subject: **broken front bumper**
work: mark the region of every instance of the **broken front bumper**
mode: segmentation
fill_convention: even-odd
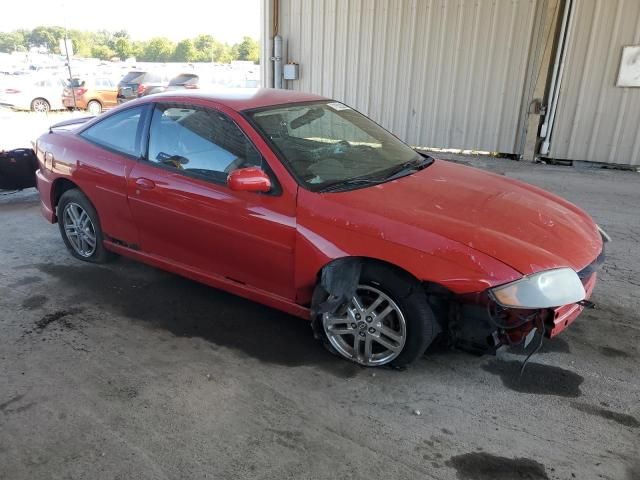
[[[572,304],[559,307],[553,310],[553,315],[547,323],[547,336],[551,338],[557,335],[571,325],[584,309],[585,307],[579,304]],[[604,262],[606,257],[605,250],[605,246],[609,239],[603,236],[603,248],[599,256],[590,264],[579,272],[578,275],[582,282],[586,293],[585,300],[590,299],[597,280],[597,272]]]
[[[576,320],[585,307],[579,304],[572,304],[559,307],[553,310],[553,315],[547,325],[546,336],[551,338],[557,335],[563,331]],[[594,271],[583,284],[586,292],[586,300],[590,299],[591,296],[596,283],[597,275]]]
[[[589,303],[584,301],[553,308],[537,309],[523,309],[500,307],[485,291],[478,294],[459,298],[449,317],[449,332],[453,339],[453,343],[461,348],[479,353],[490,353],[502,345],[517,345],[522,343],[530,332],[535,329],[549,338],[556,336],[572,324]],[[585,289],[585,300],[590,299],[596,283],[598,270],[605,260],[604,246],[601,254],[589,265],[580,271],[578,275]]]

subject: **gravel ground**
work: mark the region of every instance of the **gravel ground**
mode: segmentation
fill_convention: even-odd
[[[640,185],[638,173],[525,164],[504,160],[477,157],[472,164],[547,188],[584,207],[615,239],[593,298],[599,309],[587,312],[559,338],[548,342],[519,379],[522,352],[501,350],[496,357],[476,357],[462,352],[435,350],[404,371],[363,369],[327,354],[313,339],[307,323],[262,306],[123,258],[103,268],[73,260],[65,251],[56,226],[48,225],[40,216],[36,192],[28,191],[0,198],[0,480],[32,479],[345,478],[500,480],[529,479],[640,479],[640,347]]]

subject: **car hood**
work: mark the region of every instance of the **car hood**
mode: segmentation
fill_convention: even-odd
[[[422,237],[406,233],[419,229],[467,246],[494,258],[525,275],[553,268],[570,267],[578,271],[592,262],[601,252],[602,241],[596,225],[586,213],[567,201],[546,191],[513,179],[441,160],[436,160],[431,166],[417,173],[375,186],[344,192],[318,194],[321,200],[319,219],[420,250],[428,248],[419,244]]]

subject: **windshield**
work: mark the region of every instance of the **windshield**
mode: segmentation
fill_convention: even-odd
[[[251,117],[256,125],[278,150],[300,182],[311,190],[318,191],[329,185],[351,182],[355,187],[357,179],[367,180],[371,183],[388,179],[386,174],[394,172],[402,165],[417,161],[422,158],[415,151],[365,116],[338,102],[318,102],[275,107],[250,113]]]

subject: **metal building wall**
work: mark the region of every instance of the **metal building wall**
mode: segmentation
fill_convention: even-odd
[[[575,4],[571,26],[567,55],[554,128],[552,132],[550,158],[580,160],[621,164],[640,165],[640,88],[620,88],[615,86],[621,57],[622,46],[640,44],[640,0],[578,0]]]
[[[300,80],[286,82],[288,88],[313,92],[340,100],[367,114],[411,144],[433,147],[460,148],[517,153],[519,129],[528,59],[531,47],[537,0],[280,0],[279,32],[287,44],[286,60],[300,63]]]

